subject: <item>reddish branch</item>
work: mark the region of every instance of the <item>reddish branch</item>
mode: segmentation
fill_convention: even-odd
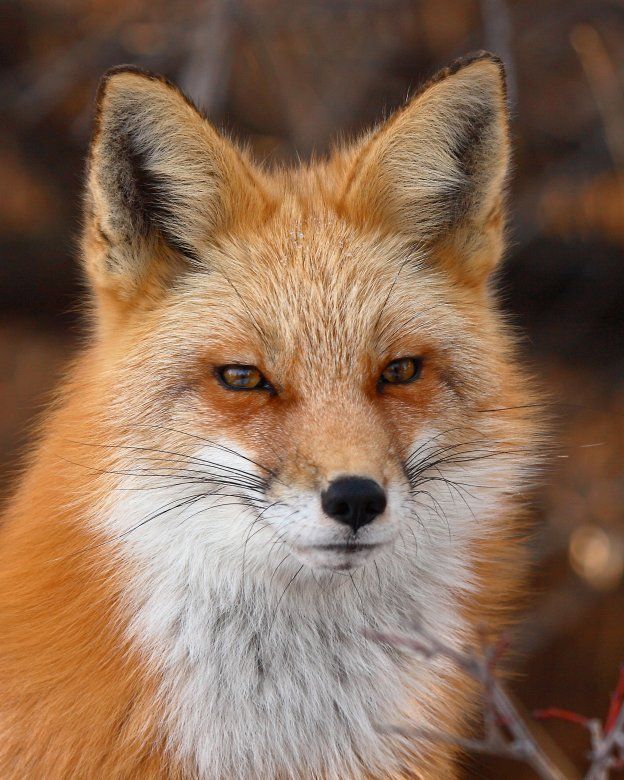
[[[480,652],[459,651],[445,645],[417,626],[411,635],[367,632],[369,638],[395,647],[409,650],[426,659],[445,658],[478,682],[482,688],[483,734],[478,738],[466,738],[419,727],[384,726],[383,730],[411,738],[458,746],[468,751],[519,760],[531,766],[542,780],[566,780],[570,774],[562,771],[536,740],[496,675],[497,666],[507,646],[506,639],[493,645],[488,643],[484,634],[480,633],[481,643]],[[591,742],[589,757],[590,764],[584,780],[607,780],[610,770],[624,767],[624,664],[603,725],[598,719],[591,719],[577,713],[553,707],[535,712],[538,719],[559,719],[579,725],[588,730]]]
[[[575,712],[555,707],[550,707],[550,708],[535,710],[533,714],[536,719],[539,720],[555,719],[567,721],[588,728],[590,724],[590,719]]]
[[[621,664],[618,682],[615,690],[611,698],[610,708],[605,721],[604,729],[606,734],[612,731],[624,704],[624,664]]]
[[[609,775],[609,770],[614,769],[624,768],[624,663],[620,669],[619,679],[612,695],[608,712],[603,725],[598,719],[592,719],[571,711],[553,707],[536,711],[533,715],[539,719],[559,719],[580,725],[589,731],[591,743],[591,750],[589,756],[591,763],[586,775],[586,780],[605,780]]]

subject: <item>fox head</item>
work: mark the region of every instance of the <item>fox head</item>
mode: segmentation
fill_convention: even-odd
[[[503,201],[509,145],[503,68],[497,58],[483,52],[442,72],[383,124],[324,160],[292,170],[265,171],[212,127],[187,98],[161,78],[125,66],[108,73],[101,87],[88,175],[84,252],[95,304],[93,371],[100,439],[109,450],[107,476],[133,489],[115,496],[122,506],[118,531],[142,539],[156,535],[174,558],[184,544],[253,570],[258,577],[320,577],[352,571],[415,568],[424,581],[445,575],[443,588],[476,581],[509,531],[499,516],[518,488],[528,430],[517,408],[526,399],[490,282],[501,256],[504,225]]]

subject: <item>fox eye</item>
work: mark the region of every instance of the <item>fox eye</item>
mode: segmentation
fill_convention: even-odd
[[[415,357],[406,357],[391,361],[386,367],[381,375],[380,380],[383,384],[405,384],[413,381],[419,378],[422,368],[422,359]]]
[[[242,365],[227,365],[217,368],[216,373],[221,382],[229,389],[238,390],[242,390],[271,389],[271,386],[259,369],[254,366]]]

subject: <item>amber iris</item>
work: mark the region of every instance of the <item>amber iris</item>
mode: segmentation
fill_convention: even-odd
[[[389,363],[381,374],[381,382],[389,384],[404,384],[413,381],[419,377],[421,370],[422,361],[418,358],[407,357],[394,360]]]
[[[237,365],[227,365],[217,369],[217,374],[222,383],[228,388],[238,390],[243,390],[266,389],[268,384],[261,372],[255,366]]]

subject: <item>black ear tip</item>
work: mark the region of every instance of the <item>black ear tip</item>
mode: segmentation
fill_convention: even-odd
[[[434,85],[480,62],[486,62],[494,65],[497,69],[501,88],[504,99],[507,95],[506,84],[506,75],[503,60],[497,55],[491,52],[484,50],[478,50],[456,59],[447,66],[439,71],[427,82],[419,89],[417,94],[421,94]]]
[[[498,67],[504,72],[504,64],[502,58],[498,55],[488,50],[476,50],[456,59],[451,65],[452,68],[456,64],[458,70],[476,62],[485,61],[490,61]]]
[[[114,77],[121,74],[130,74],[135,75],[150,81],[157,81],[165,84],[171,87],[176,88],[165,76],[142,68],[133,64],[120,64],[109,69],[104,73],[100,81],[100,88],[108,83]]]
[[[120,64],[109,69],[104,73],[100,80],[97,91],[96,102],[97,110],[100,110],[102,102],[110,83],[116,76],[129,74],[137,76],[148,81],[163,83],[170,87],[175,89],[174,85],[172,84],[163,76],[131,64]]]
[[[150,83],[171,91],[180,98],[198,114],[203,118],[203,114],[189,97],[176,85],[163,75],[144,69],[132,64],[121,64],[108,69],[101,77],[96,94],[95,107],[94,137],[96,136],[101,122],[101,116],[104,109],[105,98],[112,82],[119,76],[128,75],[134,76],[146,83]]]
[[[449,76],[477,63],[484,62],[489,62],[497,68],[503,91],[506,94],[506,75],[505,66],[502,58],[496,54],[486,50],[477,50],[457,59],[449,66]]]
[[[105,98],[111,82],[119,75],[128,74],[132,74],[144,78],[154,80],[163,78],[131,64],[121,64],[108,69],[102,76],[99,82],[96,94],[94,116],[95,114],[93,137],[97,136],[101,122],[101,116],[104,110]]]

